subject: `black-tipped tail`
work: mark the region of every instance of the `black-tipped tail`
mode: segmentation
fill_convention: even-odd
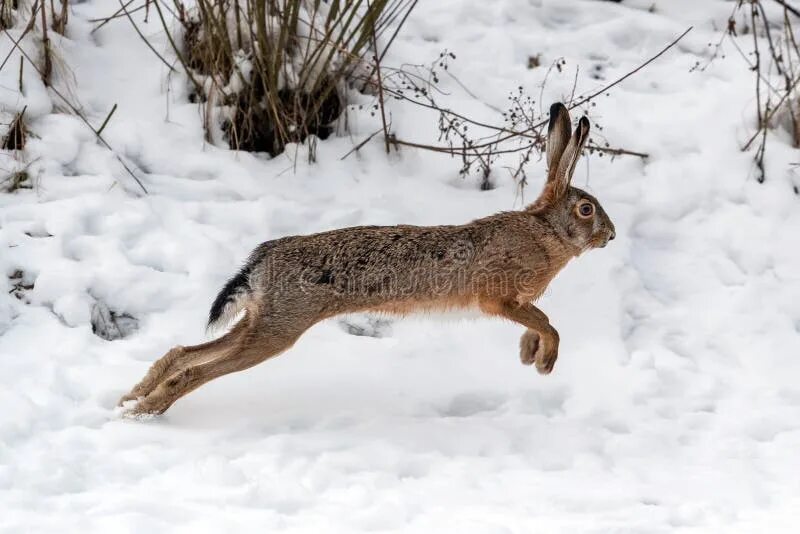
[[[235,276],[228,281],[217,295],[210,309],[207,329],[212,330],[226,326],[244,308],[247,298],[252,292],[250,277],[253,270],[264,257],[267,249],[266,242],[255,249],[246,263]]]
[[[246,266],[228,281],[218,294],[213,303],[210,310],[207,328],[212,329],[222,325],[220,323],[224,322],[223,317],[230,317],[238,313],[239,309],[237,303],[242,295],[250,291],[249,280],[249,266]]]

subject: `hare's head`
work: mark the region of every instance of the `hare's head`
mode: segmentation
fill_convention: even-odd
[[[571,121],[566,107],[561,103],[551,105],[547,141],[548,178],[544,189],[532,208],[548,221],[561,238],[581,251],[604,246],[615,237],[615,227],[595,197],[582,190],[570,185],[577,161],[588,139],[590,124],[586,117],[581,118],[574,133],[571,130]]]

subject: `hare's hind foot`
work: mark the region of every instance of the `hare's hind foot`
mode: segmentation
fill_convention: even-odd
[[[244,318],[230,331],[218,339],[208,343],[191,347],[177,347],[153,364],[146,377],[127,395],[122,398],[121,403],[135,399],[139,401],[123,414],[129,417],[160,415],[168,409],[180,398],[213,379],[249,368],[281,353],[290,347],[312,323],[295,323],[277,328],[273,325],[264,325],[264,318],[255,315]]]
[[[545,336],[529,328],[522,336],[520,340],[520,359],[524,365],[530,365],[535,364],[537,371],[541,374],[549,374],[553,369],[558,356],[559,335],[554,329]]]
[[[137,402],[123,411],[123,417],[138,418],[161,415],[170,407],[174,400],[170,401],[163,391],[158,391],[164,389],[162,384],[149,394],[147,396],[136,399]]]
[[[121,407],[126,402],[148,397],[160,384],[178,372],[192,366],[215,359],[231,348],[245,328],[246,323],[244,319],[238,323],[226,334],[217,339],[194,346],[176,346],[171,349],[162,357],[153,363],[143,379],[127,394],[121,397],[117,405]]]
[[[137,397],[137,403],[123,413],[129,417],[152,416],[161,415],[178,399],[212,378],[209,372],[215,362],[212,361],[182,369],[165,379],[144,396]]]
[[[128,394],[123,396],[115,410],[116,415],[124,419],[134,419],[141,420],[151,418],[159,413],[148,411],[143,403],[146,398],[141,396],[132,398],[131,394]]]
[[[145,397],[153,391],[166,376],[173,372],[176,365],[180,365],[185,356],[186,350],[183,346],[176,346],[168,351],[164,356],[152,364],[144,378],[132,388],[130,392],[120,398],[117,405],[120,407],[126,402]]]

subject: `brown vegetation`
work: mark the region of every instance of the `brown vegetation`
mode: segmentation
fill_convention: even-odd
[[[324,139],[331,133],[333,123],[343,111],[348,88],[365,89],[364,79],[374,75],[372,65],[377,55],[374,44],[391,28],[394,33],[387,42],[387,48],[416,2],[407,0],[356,0],[351,2],[296,0],[198,0],[196,9],[188,9],[181,0],[173,0],[174,7],[182,32],[172,33],[157,2],[155,4],[179,61],[187,72],[197,100],[205,103],[206,133],[209,141],[216,141],[219,132],[231,148],[279,154],[288,143],[301,142],[311,136]]]

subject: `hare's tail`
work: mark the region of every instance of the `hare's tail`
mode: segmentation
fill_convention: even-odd
[[[210,309],[207,327],[207,331],[216,331],[222,329],[232,322],[245,307],[254,294],[251,285],[251,275],[254,269],[263,258],[266,250],[266,244],[262,244],[254,252],[243,267],[225,284],[216,297]]]

